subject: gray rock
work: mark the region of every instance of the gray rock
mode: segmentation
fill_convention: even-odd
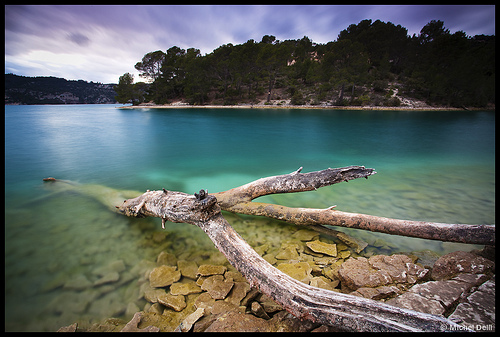
[[[470,252],[457,251],[445,255],[439,258],[435,263],[432,272],[432,278],[435,280],[441,280],[450,279],[460,273],[484,274],[494,267],[494,262],[491,261],[483,257]]]

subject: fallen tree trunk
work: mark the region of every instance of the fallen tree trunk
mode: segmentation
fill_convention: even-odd
[[[372,300],[313,287],[300,282],[285,274],[272,266],[259,255],[238,235],[221,214],[221,209],[215,196],[207,194],[204,190],[194,196],[179,192],[164,191],[149,191],[136,198],[126,200],[118,208],[119,212],[128,216],[139,217],[151,216],[160,217],[164,221],[180,222],[193,224],[201,228],[205,232],[233,266],[238,269],[251,284],[283,306],[288,312],[301,319],[309,319],[315,322],[335,327],[342,330],[353,331],[456,331],[464,328],[446,318],[395,307]]]
[[[295,208],[266,203],[252,202],[255,198],[270,194],[309,191],[325,186],[362,177],[367,178],[376,173],[373,169],[357,166],[351,166],[337,169],[330,169],[302,174],[300,169],[290,174],[259,179],[248,184],[226,191],[213,194],[223,210],[242,214],[264,216],[284,221],[298,225],[330,225],[367,230],[389,234],[444,241],[472,244],[495,245],[495,226],[485,225],[452,224],[394,219],[362,214],[344,212],[335,210],[331,207],[326,209]]]

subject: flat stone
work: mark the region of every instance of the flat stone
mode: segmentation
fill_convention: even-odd
[[[250,285],[249,283],[245,281],[246,282],[237,281],[239,282],[234,282],[234,284],[230,292],[226,298],[224,299],[228,302],[233,304],[237,306],[239,306],[241,302],[245,297],[246,296],[250,289]]]
[[[256,316],[267,320],[271,318],[269,316],[267,313],[264,309],[259,302],[255,301],[251,303],[251,312]]]
[[[276,259],[287,260],[296,259],[300,256],[299,255],[297,251],[294,247],[288,246],[289,247],[282,248],[275,256]]]
[[[278,311],[283,310],[282,306],[274,301],[273,299],[264,294],[262,294],[259,299],[258,301],[267,313],[273,313]]]
[[[216,300],[212,298],[207,292],[200,294],[196,299],[194,303],[194,307],[197,308],[206,308],[205,312],[206,314],[210,314],[213,306]]]
[[[204,308],[198,308],[197,310],[185,318],[181,323],[177,329],[181,332],[186,332],[190,331],[195,322],[199,320],[204,314]]]
[[[494,267],[494,262],[491,261],[483,257],[469,252],[457,251],[445,255],[439,258],[434,264],[432,272],[432,278],[435,280],[440,280],[449,279],[460,273],[484,274]]]
[[[337,238],[338,238],[348,246],[354,248],[354,249],[358,254],[367,247],[368,243],[360,239],[355,238],[349,235],[342,232],[338,232],[337,234]]]
[[[233,281],[224,280],[224,277],[221,275],[214,275],[207,278],[203,283],[201,287],[202,290],[206,290],[212,298],[217,299],[224,299],[228,294],[234,285]]]
[[[339,282],[338,280],[336,281],[331,281],[325,277],[321,276],[317,276],[319,277],[314,277],[311,279],[309,284],[312,286],[324,289],[331,290],[332,290],[338,286]]]
[[[176,270],[178,268],[175,266],[162,265],[153,269],[149,275],[149,279],[151,287],[165,287],[170,285],[179,280],[181,276],[180,272]]]
[[[368,259],[362,257],[354,258],[350,258],[339,267],[339,276],[343,286],[353,290],[363,287],[371,287],[373,288],[394,283],[409,285],[413,284],[422,279],[428,274],[428,270],[411,262],[412,261],[408,256],[399,254],[389,256],[383,255],[372,256]]]
[[[268,332],[272,331],[269,324],[265,319],[259,318],[253,315],[241,313],[237,311],[231,311],[226,313],[220,314],[206,330],[205,328],[205,332]]]
[[[117,272],[110,272],[103,276],[99,279],[94,282],[94,286],[98,286],[104,284],[117,282],[120,278],[120,274]]]
[[[211,314],[216,315],[226,312],[234,310],[239,310],[239,306],[233,304],[225,301],[226,300],[216,300],[212,307]]]
[[[336,255],[337,257],[337,249],[335,244],[330,244],[322,242],[318,240],[314,240],[316,241],[307,242],[306,245],[308,248],[317,253],[320,253],[335,257]]]
[[[83,274],[79,274],[64,283],[63,287],[64,289],[75,290],[82,290],[92,286],[92,282],[90,282]]]
[[[415,311],[437,315],[441,315],[445,312],[445,308],[436,300],[431,299],[421,296],[416,293],[412,292],[407,292],[399,296],[386,302],[387,304],[395,306],[406,309],[410,309]]]
[[[111,262],[105,266],[102,266],[93,270],[92,274],[100,276],[103,276],[110,273],[111,272],[115,272],[119,273],[123,272],[126,268],[126,267],[123,260],[118,260]]]
[[[477,288],[477,290],[468,296],[466,300],[458,305],[454,312],[448,317],[458,322],[462,325],[478,331],[486,331],[491,332],[495,331],[495,276],[493,278],[487,281]]]
[[[166,293],[161,295],[157,297],[159,303],[176,311],[180,311],[187,307],[185,300],[185,297],[182,295],[174,295]]]
[[[409,292],[418,293],[419,295],[429,299],[435,300],[439,302],[446,308],[451,307],[460,297],[464,293],[469,290],[472,286],[470,284],[453,280],[445,280],[441,281],[432,281],[416,285],[409,290]]]
[[[204,276],[219,275],[223,275],[227,269],[225,266],[217,265],[213,265],[203,264],[205,265],[200,265],[197,271],[197,275]]]
[[[225,279],[227,280],[231,279],[236,282],[248,282],[245,278],[240,272],[236,271],[226,271],[224,275]]]
[[[376,287],[389,284],[393,281],[387,272],[374,269],[368,262],[368,259],[361,257],[356,258],[350,258],[341,265],[338,272],[343,286],[353,290],[363,287]]]
[[[291,236],[301,241],[310,241],[318,237],[319,237],[319,233],[315,231],[307,229],[301,229],[297,231]]]
[[[158,296],[161,296],[165,294],[165,289],[160,288],[153,288],[148,284],[146,283],[141,286],[140,290],[141,296],[142,297],[147,301],[151,303],[157,303],[158,301]]]
[[[177,257],[173,254],[163,251],[158,255],[157,260],[157,265],[163,265],[172,266],[176,266],[177,262]]]
[[[278,264],[277,268],[281,271],[293,278],[301,282],[309,284],[309,282],[312,278],[311,273],[312,269],[308,262],[299,262],[297,263],[284,263]]]
[[[177,283],[173,283],[170,287],[170,293],[173,295],[187,295],[192,294],[201,293],[202,291],[201,287],[197,285],[194,281],[190,281],[190,282]]]
[[[395,283],[407,283],[412,284],[426,276],[429,271],[421,266],[414,264],[408,256],[400,254],[395,254],[390,256],[380,255],[370,257],[368,261],[373,268],[380,270],[385,270],[390,276]]]
[[[186,277],[192,279],[197,279],[197,275],[198,267],[197,263],[194,261],[178,260],[177,263],[178,269],[183,277]]]

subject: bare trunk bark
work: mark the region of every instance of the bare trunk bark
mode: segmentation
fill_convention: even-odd
[[[136,198],[125,200],[118,210],[125,215],[137,217],[154,216],[166,221],[190,223],[202,228],[231,264],[239,270],[252,285],[275,300],[294,316],[349,331],[438,331],[455,330],[461,327],[445,318],[395,307],[372,300],[313,287],[302,283],[285,274],[272,266],[253,250],[234,230],[222,216],[216,197],[202,191],[194,196],[179,192],[164,191],[149,191]],[[279,185],[264,181],[277,190],[282,189]]]

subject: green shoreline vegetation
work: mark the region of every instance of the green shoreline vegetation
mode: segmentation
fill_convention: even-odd
[[[160,50],[147,53],[135,66],[144,82],[134,83],[134,76],[127,72],[119,78],[119,83],[114,87],[118,103],[138,106],[146,103],[148,107],[184,106],[245,107],[354,109],[359,110],[467,110],[477,108],[495,110],[495,36],[478,35],[471,37],[461,30],[451,34],[442,21],[432,20],[422,28],[419,35],[409,36],[406,28],[389,22],[363,20],[341,31],[336,40],[325,44],[315,43],[306,36],[301,39],[280,41],[271,35],[265,35],[259,43],[251,39],[240,45],[226,44],[203,56],[197,48],[182,49],[174,45],[165,52]]]

